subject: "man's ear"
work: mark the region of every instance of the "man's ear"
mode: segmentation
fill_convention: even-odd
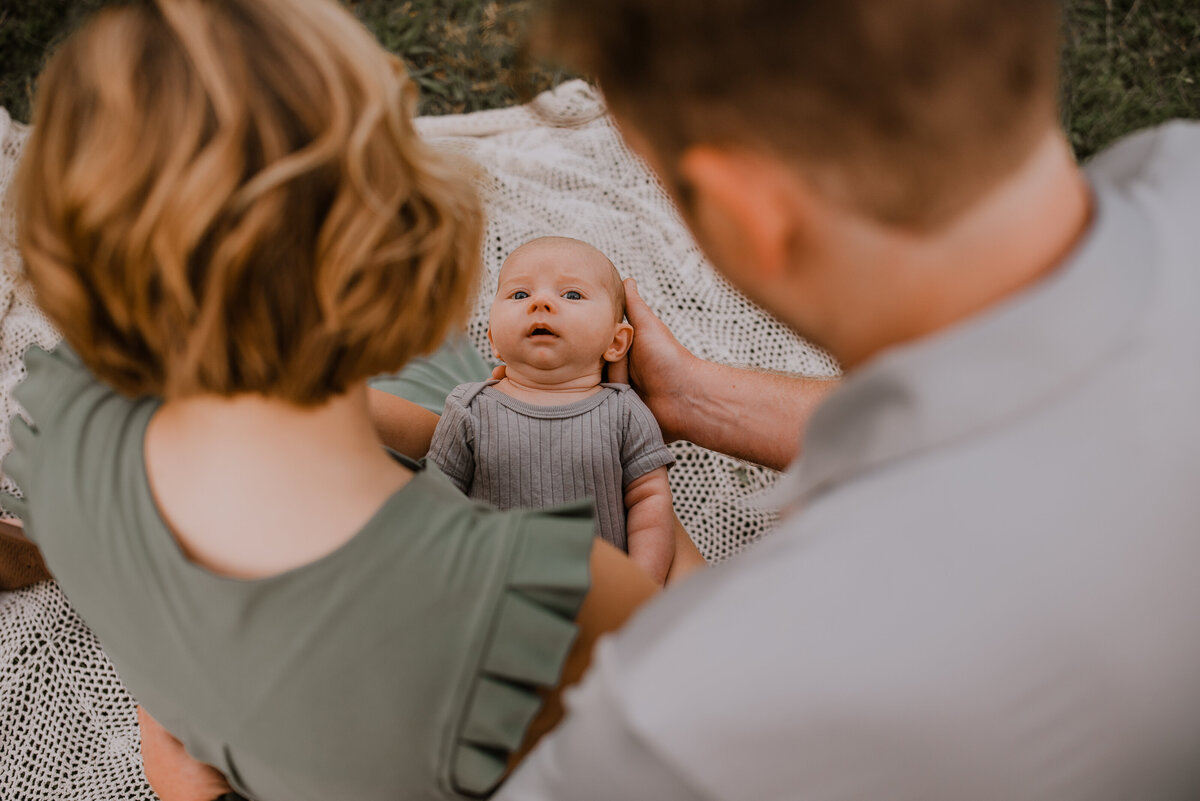
[[[603,359],[609,363],[617,362],[625,356],[632,344],[634,335],[634,328],[628,322],[622,322],[617,325],[612,342],[603,355]]]
[[[787,269],[799,234],[809,223],[811,194],[790,165],[768,155],[707,145],[697,145],[687,149],[679,159],[679,174],[688,184],[692,215],[695,219],[698,237],[719,263],[742,270],[750,269],[760,280],[776,278]]]

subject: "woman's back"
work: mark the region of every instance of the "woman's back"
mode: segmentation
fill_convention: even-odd
[[[234,397],[197,396],[169,402],[156,409],[145,435],[146,474],[156,506],[189,560],[218,574],[235,578],[266,578],[322,558],[353,537],[412,476],[412,472],[383,451],[370,419],[363,387],[308,408],[251,394]]]
[[[162,520],[146,479],[142,444],[158,402],[125,400],[96,382],[69,351],[29,353],[30,376],[17,392],[35,424],[14,429],[17,450],[5,465],[28,499],[15,505],[73,603],[98,636],[130,690],[198,759],[218,767],[238,790],[252,797],[297,799],[452,798],[491,790],[542,704],[537,689],[555,685],[576,633],[574,620],[587,588],[593,522],[587,505],[555,513],[499,513],[468,501],[434,468],[419,467],[348,540],[316,560],[271,577],[246,580],[218,575],[189,561]],[[63,476],[86,476],[83,482],[63,481]]]
[[[557,513],[497,513],[466,501],[433,470],[392,461],[369,428],[365,380],[429,351],[462,319],[478,270],[483,218],[468,172],[419,141],[408,115],[415,90],[400,65],[334,0],[146,0],[107,7],[59,47],[40,79],[33,126],[16,183],[21,248],[38,302],[74,350],[28,353],[29,376],[17,394],[34,424],[16,423],[5,469],[25,495],[3,501],[22,520],[81,617],[92,627],[135,698],[197,757],[222,769],[236,787],[259,799],[441,798],[488,792],[499,781],[512,754],[557,711],[538,691],[556,686],[580,621],[581,634],[565,673],[576,677],[592,638],[645,597],[648,580],[637,574],[607,625],[584,624],[593,525],[584,507]]]

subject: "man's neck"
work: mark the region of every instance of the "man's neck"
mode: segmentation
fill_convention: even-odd
[[[976,314],[1047,276],[1063,263],[1090,225],[1092,210],[1091,192],[1063,137],[1050,134],[1017,173],[948,227],[927,236],[890,232],[880,236],[862,238],[867,248],[854,255],[859,261],[878,263],[881,285],[856,310],[857,324],[849,324],[827,344],[846,368],[852,368],[890,346],[922,338]],[[861,319],[875,319],[873,325],[862,325]]]

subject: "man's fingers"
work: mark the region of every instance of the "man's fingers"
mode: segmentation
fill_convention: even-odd
[[[675,340],[667,327],[650,308],[640,296],[635,279],[627,278],[624,282],[626,293],[626,314],[630,322],[639,336],[651,335],[656,345],[661,341],[659,336],[665,336],[669,342]]]
[[[631,324],[637,329],[649,320],[658,321],[638,292],[636,280],[632,278],[627,278],[623,281],[626,295],[626,314]]]

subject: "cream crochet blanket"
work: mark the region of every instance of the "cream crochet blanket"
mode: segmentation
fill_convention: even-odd
[[[431,142],[466,154],[484,167],[482,180],[489,221],[483,256],[487,273],[475,305],[469,334],[484,354],[487,309],[502,259],[518,245],[540,235],[559,234],[587,240],[609,255],[623,275],[636,277],[643,296],[687,348],[706,359],[802,375],[833,376],[838,369],[830,357],[798,338],[733,290],[706,262],[662,188],[643,163],[624,146],[595,89],[575,80],[520,107],[463,115],[419,119],[418,128]],[[0,595],[0,798],[18,801],[123,801],[154,798],[141,773],[134,705],[96,641],[53,582]],[[680,442],[670,445],[678,461],[670,476],[677,513],[710,563],[723,561],[769,530],[775,521],[771,512],[744,501],[776,481],[772,471]],[[60,338],[17,279],[22,265],[12,243],[15,213],[7,204],[0,211],[0,454],[9,450],[8,421],[17,411],[10,395],[24,373],[19,356],[31,342],[50,347]],[[27,132],[0,107],[0,194],[7,189]]]

